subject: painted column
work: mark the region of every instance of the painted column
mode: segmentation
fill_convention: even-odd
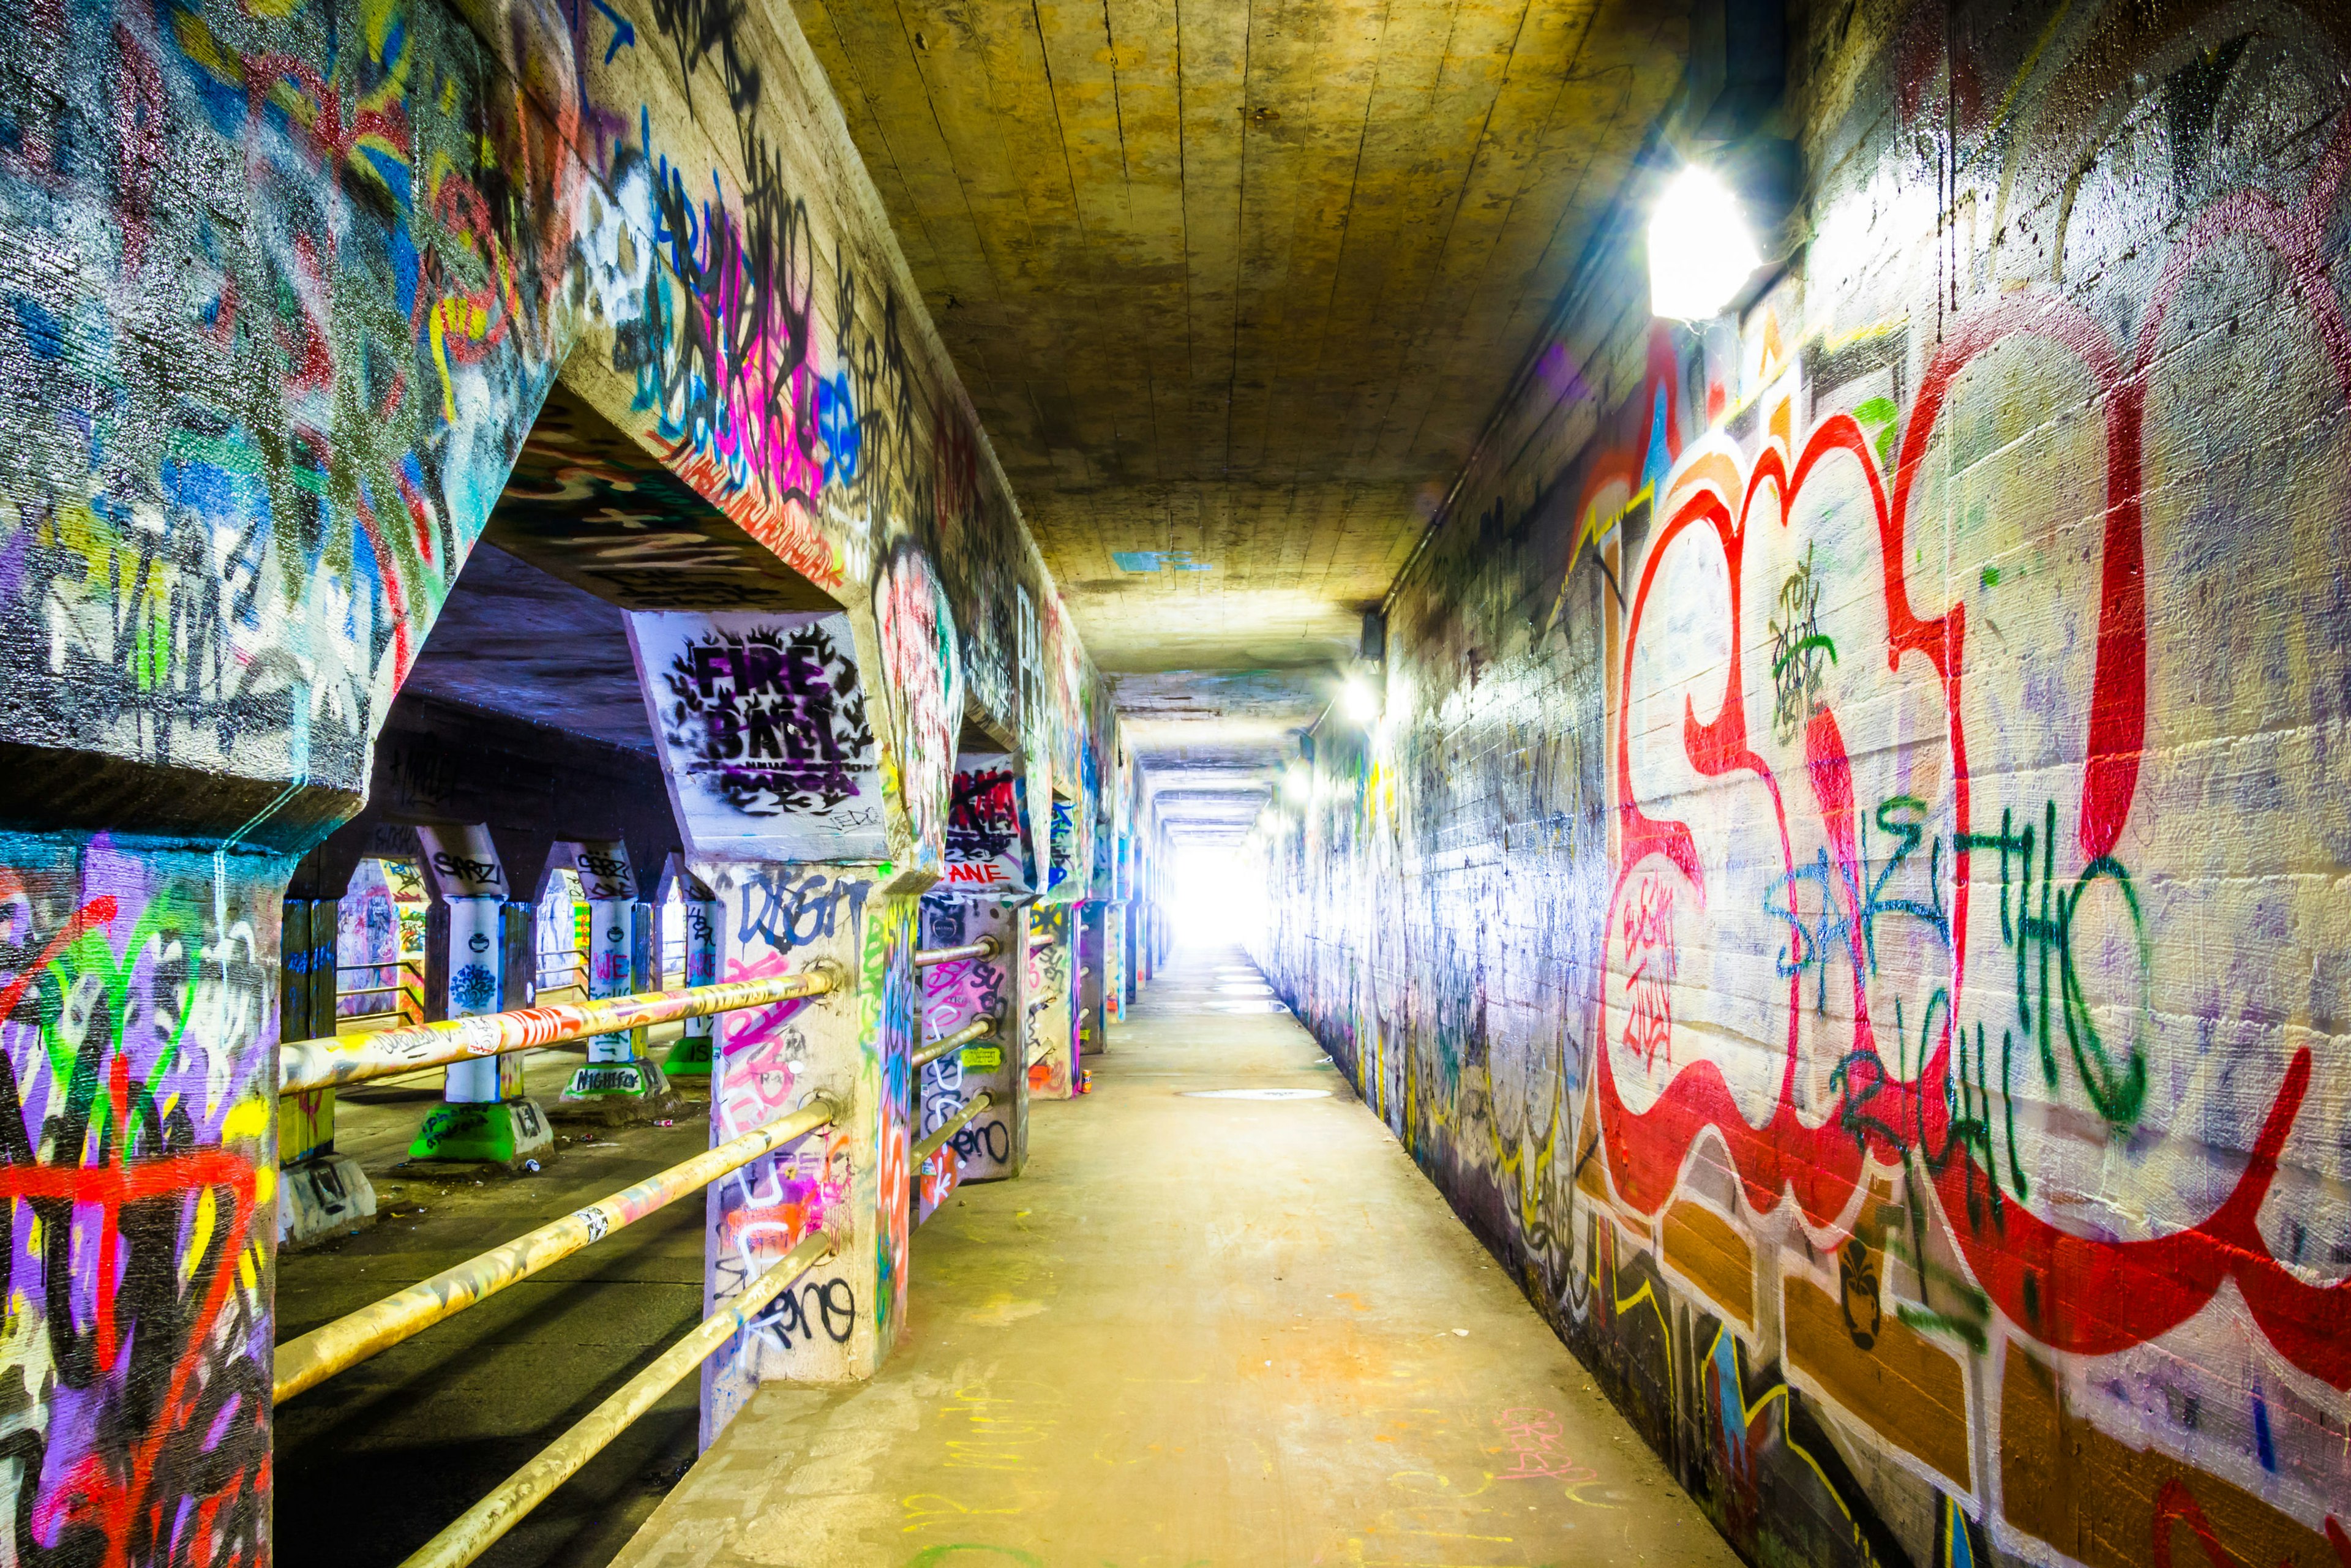
[[[793,1112],[821,1092],[841,1107],[835,1124],[714,1184],[708,1194],[706,1312],[715,1312],[787,1250],[818,1229],[834,1236],[839,1249],[705,1365],[702,1435],[706,1445],[764,1380],[834,1384],[871,1377],[893,1344],[904,1312],[913,1113],[908,1059],[920,1027],[920,988],[913,962],[917,898],[875,894],[871,866],[697,864],[696,871],[722,904],[722,977],[733,982],[834,967],[846,989],[721,1016],[712,1071],[711,1136],[714,1145]]]
[[[7,1332],[0,1345],[12,1525],[7,1561],[142,1564],[268,1562],[273,1293],[279,1178],[275,1152],[281,902],[295,857],[235,845],[119,834],[0,834],[0,925],[7,933],[0,1041],[10,1071],[0,1077],[0,1190],[9,1201]]]
[[[923,898],[920,947],[967,946],[987,936],[998,945],[995,957],[951,960],[923,970],[923,1039],[930,1041],[955,1033],[982,1017],[994,1020],[995,1033],[922,1069],[915,1089],[917,1140],[938,1129],[980,1092],[989,1094],[991,1104],[915,1173],[915,1223],[926,1218],[960,1183],[1017,1177],[1026,1159],[1028,1094],[1019,1024],[1025,1015],[1021,989],[1028,966],[1018,957],[1025,924],[1019,900],[935,893]]]
[[[277,1113],[279,1178],[277,1225],[279,1245],[299,1245],[343,1234],[374,1218],[377,1199],[369,1178],[355,1160],[334,1151],[336,1092],[326,1089],[279,1097]],[[281,901],[280,1038],[311,1038],[334,1034],[338,920],[338,900],[291,898]]]
[[[834,1238],[835,1250],[704,1366],[703,1440],[714,1438],[762,1380],[834,1384],[872,1376],[894,1343],[904,1313],[914,1110],[909,1057],[920,1028],[922,994],[913,959],[920,893],[931,881],[890,828],[925,821],[934,844],[946,804],[954,740],[906,717],[962,712],[952,681],[915,692],[898,683],[885,701],[855,654],[861,633],[841,612],[632,612],[629,631],[693,875],[717,904],[720,978],[730,983],[835,966],[842,990],[721,1017],[711,1070],[711,1137],[716,1144],[792,1113],[820,1092],[840,1107],[834,1125],[714,1184],[708,1194],[706,1310],[716,1312],[813,1229]],[[900,745],[897,764],[885,778],[875,727],[877,714],[923,739]],[[912,652],[952,650],[952,636],[900,640]]]
[[[1028,1019],[1027,1079],[1029,1092],[1035,1097],[1061,1099],[1074,1095],[1078,1085],[1073,976],[1072,910],[1069,904],[1038,904],[1025,911],[1028,939],[1024,1001]]]
[[[1108,1026],[1124,1022],[1130,992],[1127,934],[1129,927],[1129,905],[1123,900],[1106,905],[1103,925],[1103,971],[1102,988],[1105,1026],[1103,1038],[1108,1039]]]
[[[682,905],[684,932],[684,983],[688,988],[717,983],[719,970],[719,927],[722,917],[721,906],[710,886],[681,868],[672,880],[672,889]],[[712,1070],[716,1019],[706,1016],[685,1019],[682,1036],[670,1049],[663,1065],[671,1077],[708,1078]]]
[[[1077,1012],[1075,1021],[1078,1048],[1073,1071],[1078,1074],[1077,1092],[1084,1092],[1083,1061],[1106,1051],[1107,936],[1108,902],[1091,898],[1077,906],[1074,922]]]
[[[444,903],[445,961],[434,966],[444,977],[441,998],[448,1019],[479,1016],[503,1010],[508,997],[507,876],[486,826],[423,826],[418,830],[427,870]],[[484,1161],[512,1165],[552,1149],[552,1134],[544,1111],[525,1091],[522,1056],[518,1053],[459,1063],[444,1070],[444,1103],[428,1113],[408,1152],[413,1159]]]
[[[590,841],[580,845],[574,862],[589,913],[588,995],[592,999],[629,995],[633,981],[636,887],[625,843],[619,841]],[[587,1064],[575,1072],[562,1097],[566,1101],[610,1099],[662,1099],[669,1091],[662,1068],[646,1058],[641,1031],[620,1030],[590,1038]]]

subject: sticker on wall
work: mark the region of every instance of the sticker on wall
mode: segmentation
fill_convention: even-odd
[[[886,856],[878,749],[848,619],[839,612],[645,612],[629,615],[629,629],[674,804],[689,843],[698,857],[784,861],[879,859]]]

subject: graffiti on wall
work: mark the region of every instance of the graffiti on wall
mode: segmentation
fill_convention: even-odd
[[[1270,820],[1259,847],[1284,899],[1264,958],[1282,987],[1742,1549],[1806,1562],[2339,1563],[2351,1559],[2351,1208],[2346,1206],[2343,956],[2351,941],[2331,743],[2346,685],[2330,537],[2306,505],[2351,474],[2351,329],[2332,273],[2351,160],[2332,15],[2100,8],[2053,22],[1963,5],[1842,47],[1878,52],[1820,134],[1864,149],[1813,195],[1818,226],[1802,266],[1742,319],[1609,345],[1641,378],[1597,418],[1562,346],[1541,363],[1564,409],[1519,455],[1481,470],[1392,606],[1390,718],[1362,747],[1328,747],[1329,806]],[[1914,132],[1940,146],[1942,188],[1901,151]]]
[[[945,831],[946,882],[949,887],[1013,894],[1031,891],[1034,883],[1025,784],[1013,757],[992,754],[967,754],[959,758],[952,783]]]
[[[874,610],[880,652],[895,732],[895,788],[888,792],[907,820],[899,840],[909,864],[939,873],[945,871],[943,837],[965,705],[960,657],[952,613],[928,557],[904,546],[892,549],[874,582]]]
[[[849,1129],[834,1125],[723,1176],[708,1189],[706,1312],[735,1294],[810,1234],[844,1225],[862,1187]],[[769,979],[803,971],[817,958],[840,959],[853,945],[871,883],[824,871],[780,869],[709,879],[726,925],[723,968],[726,982]],[[844,1095],[852,1086],[816,1076],[808,1034],[817,999],[792,998],[720,1015],[712,1069],[711,1132],[713,1146],[791,1114],[820,1089]],[[725,1426],[775,1361],[820,1334],[831,1344],[847,1343],[859,1309],[852,1284],[834,1279],[780,1296],[752,1321],[748,1332],[705,1366],[704,1431],[707,1439]]]
[[[885,854],[878,746],[846,616],[835,614],[637,612],[630,616],[631,638],[651,703],[657,706],[657,737],[686,837],[699,853],[762,855],[776,859],[877,859]]]
[[[944,889],[925,896],[921,908],[924,947],[957,947],[992,938],[998,949],[990,956],[947,960],[924,968],[922,1034],[926,1040],[937,1040],[983,1019],[994,1021],[995,1031],[925,1067],[917,1085],[917,1138],[935,1133],[979,1092],[989,1093],[991,1104],[953,1135],[947,1146],[956,1157],[925,1175],[936,1190],[921,1215],[925,1216],[960,1179],[1008,1175],[1025,1136],[1025,1100],[1019,1092],[1019,1051],[1007,1049],[1006,1036],[1012,1014],[1015,954],[1021,938],[1019,910],[1000,900],[973,898]]]
[[[1049,823],[1046,893],[1058,904],[1065,904],[1071,900],[1081,896],[1084,883],[1075,859],[1079,852],[1078,810],[1067,798],[1057,795],[1052,798]]]
[[[7,1417],[0,1437],[11,1458],[13,1560],[257,1564],[268,1562],[269,1389],[273,1332],[267,1278],[276,1230],[269,1088],[274,1070],[277,897],[290,865],[266,856],[193,854],[163,845],[101,838],[82,843],[12,839],[0,874],[0,941],[6,952],[0,1015],[8,1072],[0,1081],[0,1175],[12,1220],[5,1277]]]
[[[1073,961],[1075,921],[1071,904],[1036,904],[1029,909],[1026,986],[1026,1049],[1029,1089],[1031,1095],[1063,1099],[1074,1093],[1075,1079],[1077,1001]]]

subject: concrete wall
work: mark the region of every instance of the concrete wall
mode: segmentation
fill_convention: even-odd
[[[1743,319],[1698,332],[1649,321],[1636,243],[1594,264],[1391,603],[1386,716],[1366,732],[1323,727],[1311,806],[1278,808],[1257,839],[1279,906],[1264,960],[1374,1105],[1743,1552],[1761,1563],[2324,1564],[2351,1562],[2351,902],[2342,765],[2351,710],[2351,599],[2342,559],[2351,342],[2344,299],[2346,16],[2328,5],[1818,5],[1792,40],[1811,239],[1792,267]]]
[[[278,900],[297,855],[360,805],[377,732],[557,380],[712,508],[846,608],[883,663],[883,811],[901,873],[935,866],[961,690],[1028,754],[1037,789],[1091,794],[1109,745],[1101,691],[928,321],[826,85],[784,9],[708,0],[291,0],[34,1],[0,30],[0,1050],[7,1060],[0,1188],[11,1199],[0,1425],[14,1561],[266,1562],[272,1241],[272,1095]],[[648,561],[707,548],[710,525],[647,508],[620,538],[581,544]],[[580,465],[583,519],[603,479]]]

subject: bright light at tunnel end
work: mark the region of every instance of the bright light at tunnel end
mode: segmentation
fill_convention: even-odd
[[[1652,312],[1657,316],[1687,320],[1708,319],[1724,312],[1761,262],[1736,196],[1715,173],[1696,165],[1688,165],[1668,183],[1654,208],[1647,234]]]
[[[1254,946],[1265,927],[1267,891],[1259,880],[1253,860],[1229,845],[1199,843],[1178,846],[1171,858],[1169,914],[1176,945],[1222,948],[1232,945]]]

